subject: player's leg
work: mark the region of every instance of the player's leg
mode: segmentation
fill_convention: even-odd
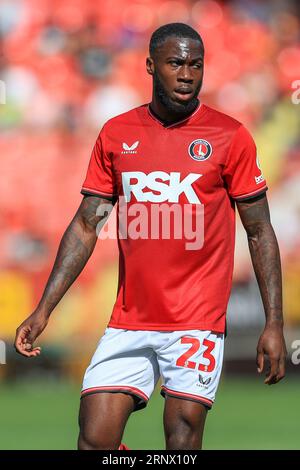
[[[145,407],[153,391],[159,376],[158,364],[155,353],[149,344],[147,331],[134,331],[121,329],[107,328],[99,343],[94,355],[84,377],[81,395],[81,402],[79,418],[80,430],[78,445],[80,449],[118,449],[127,420],[132,412]]]
[[[166,445],[166,450],[178,450],[182,449],[191,450],[201,450],[203,433],[207,412],[207,408],[203,404],[166,395],[165,399],[164,416],[164,426]]]
[[[164,423],[167,449],[200,449],[202,444],[202,438],[207,411],[212,407],[219,382],[222,366],[223,356],[224,334],[198,330],[170,331],[165,341],[163,332],[158,332],[161,338],[160,345],[156,350],[159,366],[163,381],[161,393],[165,398]]]
[[[79,415],[79,423],[80,431],[78,441],[78,449],[85,450],[118,449],[120,444],[127,421],[131,413],[136,408],[136,400],[134,396],[123,393],[111,393],[101,392],[83,396],[81,400]]]

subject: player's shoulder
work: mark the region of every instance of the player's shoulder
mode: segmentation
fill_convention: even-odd
[[[120,126],[142,125],[143,121],[143,117],[147,110],[147,104],[143,104],[120,114],[113,117],[106,121],[103,127],[107,131],[112,131],[120,129]]]
[[[231,130],[234,132],[238,130],[239,129],[244,127],[242,123],[233,117],[216,109],[209,106],[205,104],[202,105],[205,109],[206,117],[212,125],[218,128],[222,128],[227,130]]]
[[[231,116],[208,106],[204,104],[206,113],[206,123],[209,127],[214,129],[216,134],[218,135],[222,134],[229,142],[244,146],[255,146],[254,140],[251,134],[244,124]]]

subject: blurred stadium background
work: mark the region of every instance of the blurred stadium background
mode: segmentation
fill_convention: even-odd
[[[144,70],[148,43],[152,31],[162,24],[175,21],[187,22],[197,29],[203,37],[206,48],[204,85],[201,97],[204,102],[243,121],[255,137],[262,167],[269,185],[268,197],[281,250],[284,278],[284,308],[289,356],[287,378],[275,387],[266,387],[256,373],[255,360],[256,342],[264,322],[264,315],[250,260],[244,231],[238,221],[234,282],[228,313],[229,333],[226,341],[224,373],[214,410],[210,413],[204,445],[205,449],[279,449],[300,447],[299,376],[300,366],[292,364],[293,343],[300,338],[300,104],[292,100],[296,80],[300,80],[300,6],[298,1],[131,0],[0,0],[0,81],[2,91],[0,109],[0,155],[1,161],[0,204],[0,339],[6,347],[6,364],[0,365],[0,449],[70,449],[76,447],[78,402],[82,375],[109,318],[117,289],[117,246],[114,240],[100,240],[86,269],[55,311],[48,327],[39,342],[43,348],[42,357],[29,361],[16,355],[12,346],[16,327],[31,313],[40,297],[54,259],[59,241],[81,200],[80,190],[93,144],[101,126],[108,118],[151,100],[151,80]],[[131,416],[124,441],[132,448],[164,449],[161,415],[163,399],[156,392],[147,409]]]

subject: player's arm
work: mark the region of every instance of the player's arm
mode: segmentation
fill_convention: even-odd
[[[105,222],[113,206],[112,202],[104,198],[93,196],[85,196],[82,201],[73,219],[62,237],[52,271],[47,282],[43,295],[37,307],[34,311],[19,327],[16,331],[15,345],[16,351],[27,357],[33,357],[40,354],[40,348],[32,346],[36,339],[46,327],[50,316],[53,310],[84,268],[94,249],[97,239],[97,234]]]
[[[282,285],[281,266],[279,249],[277,241],[270,219],[269,209],[266,194],[251,200],[236,203],[244,227],[247,233],[248,242],[253,266],[258,283],[264,307],[266,318],[266,325],[259,339],[257,350],[257,362],[258,372],[261,373],[264,368],[264,355],[268,356],[270,367],[266,376],[265,383],[270,385],[278,382],[285,376],[286,347],[283,332],[282,295]]]

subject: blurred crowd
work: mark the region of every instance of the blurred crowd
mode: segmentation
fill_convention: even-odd
[[[280,243],[284,269],[285,307],[288,324],[300,324],[300,106],[292,98],[298,80],[300,89],[300,10],[298,1],[277,0],[273,1],[249,0],[223,1],[205,0],[0,0],[0,75],[2,95],[0,102],[0,153],[1,162],[0,199],[0,290],[2,313],[0,336],[12,334],[16,323],[29,314],[41,292],[53,261],[59,240],[81,200],[80,190],[92,146],[101,127],[107,119],[151,100],[151,80],[144,69],[151,32],[162,24],[177,21],[189,23],[202,35],[205,46],[204,86],[200,96],[204,102],[240,120],[250,129],[256,141],[262,168],[269,185],[268,193],[274,227]],[[95,323],[86,321],[86,316],[97,321],[103,312],[104,323],[109,315],[116,288],[116,242],[106,240],[104,250],[99,242],[96,253],[63,305],[65,315],[58,330],[69,334],[95,331]],[[234,295],[241,290],[248,303],[249,317],[252,312],[251,296],[254,279],[244,233],[238,224]],[[232,303],[234,323],[239,324],[239,301]],[[52,333],[53,341],[60,337],[57,331]]]

